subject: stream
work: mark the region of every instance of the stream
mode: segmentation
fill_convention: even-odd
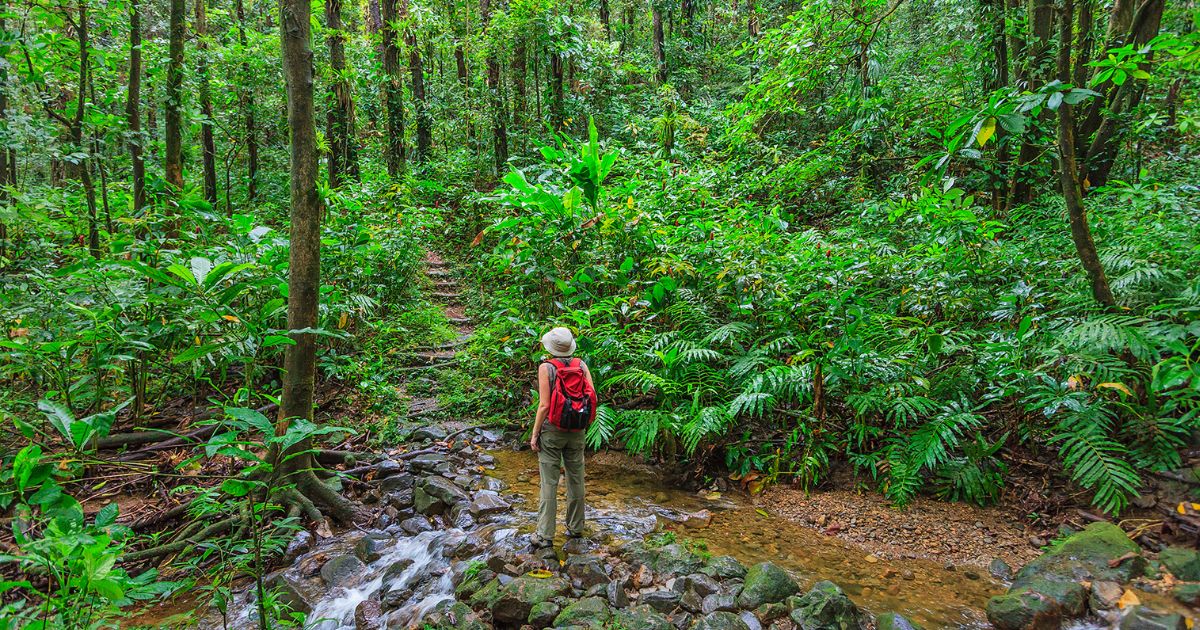
[[[989,627],[982,610],[988,598],[1005,590],[981,570],[955,570],[922,560],[892,561],[876,558],[848,544],[755,507],[746,496],[699,495],[674,488],[655,468],[623,455],[608,453],[588,457],[588,524],[598,545],[609,549],[655,532],[674,532],[675,538],[711,555],[731,555],[748,565],[769,560],[793,573],[804,590],[823,578],[838,583],[857,605],[870,612],[899,612],[928,629]],[[360,630],[365,627],[414,628],[440,603],[454,599],[455,576],[506,549],[525,547],[536,517],[538,482],[536,455],[532,451],[488,450],[489,465],[455,471],[457,483],[512,504],[471,519],[463,511],[432,526],[420,516],[372,530],[350,531],[307,548],[280,576],[287,576],[284,601],[293,590],[310,605],[309,626],[321,630]],[[251,595],[244,592],[227,627],[245,627],[255,622]],[[203,627],[223,627],[224,622],[208,617]]]

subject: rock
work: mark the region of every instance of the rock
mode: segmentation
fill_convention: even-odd
[[[1018,630],[1057,627],[1066,619],[1082,615],[1086,605],[1086,593],[1080,584],[1072,582],[1061,582],[1035,579],[1027,581],[1023,586],[1011,589],[1007,594],[991,598],[986,609],[988,619],[998,630]]]
[[[354,555],[339,555],[331,558],[322,565],[320,572],[321,578],[326,585],[333,587],[351,587],[366,573],[367,569],[364,563]]]
[[[737,614],[740,618],[750,630],[762,630],[762,624],[754,615],[754,614],[748,611],[743,611]]]
[[[988,564],[988,573],[998,580],[1008,581],[1012,579],[1012,568],[1003,560],[999,558],[995,558]]]
[[[1159,560],[1177,579],[1185,581],[1200,581],[1200,551],[1181,547],[1169,547],[1159,552]]]
[[[750,628],[743,619],[733,612],[720,611],[705,616],[701,619],[693,626],[693,630],[750,630]]]
[[[473,613],[470,607],[460,601],[446,600],[437,604],[423,620],[422,628],[426,630],[490,630],[491,626],[480,621]]]
[[[382,460],[375,464],[376,475],[375,476],[376,479],[382,479],[402,472],[403,468],[402,464],[392,459],[388,458]]]
[[[679,630],[684,630],[691,627],[694,619],[694,615],[688,612],[678,612],[670,617],[672,625]]]
[[[490,490],[482,490],[475,493],[469,508],[471,514],[477,518],[506,511],[511,508],[510,504],[500,497],[498,493]]]
[[[720,579],[740,579],[744,578],[747,572],[746,566],[732,556],[725,555],[710,558],[706,563],[701,572],[707,575]]]
[[[355,630],[381,630],[384,626],[382,619],[382,609],[379,601],[371,598],[368,598],[359,603],[354,612]]]
[[[1124,593],[1124,587],[1119,583],[1108,581],[1098,581],[1092,583],[1088,601],[1090,609],[1095,612],[1111,610],[1117,607],[1118,602]]]
[[[472,609],[477,610],[490,610],[500,596],[501,585],[498,578],[493,578],[485,583],[472,594],[467,602]]]
[[[563,552],[567,554],[586,554],[598,549],[599,544],[590,538],[582,537],[570,537],[563,543],[562,548]]]
[[[713,593],[703,598],[701,606],[701,613],[707,615],[719,611],[733,612],[737,612],[737,598],[732,594]]]
[[[466,503],[459,503],[451,507],[450,514],[451,521],[454,527],[464,530],[468,530],[472,528],[476,522]]]
[[[703,563],[700,558],[688,550],[682,545],[675,543],[661,547],[651,565],[655,573],[662,575],[678,575],[692,573],[700,569]]]
[[[384,536],[377,534],[369,534],[362,538],[356,543],[354,551],[356,556],[364,563],[370,563],[380,558],[390,539]]]
[[[1063,581],[1102,580],[1125,583],[1142,574],[1146,565],[1145,559],[1140,556],[1140,547],[1135,543],[1116,525],[1106,522],[1097,522],[1089,525],[1083,530],[1068,537],[1065,542],[1026,565],[1016,575],[1013,588],[1019,588],[1024,583],[1034,578]],[[1115,562],[1126,557],[1115,566],[1110,566],[1110,561]]]
[[[312,549],[314,541],[312,534],[306,530],[299,530],[289,543],[286,549],[283,560],[285,564],[291,564],[300,556]]]
[[[626,592],[622,585],[616,581],[612,581],[607,584],[605,590],[605,595],[608,602],[613,608],[624,608],[628,606],[630,601]]]
[[[400,524],[401,528],[408,534],[413,535],[432,530],[433,528],[428,518],[424,516],[414,516],[404,520]]]
[[[773,563],[763,562],[751,567],[746,574],[742,591],[738,598],[739,605],[746,609],[754,609],[766,603],[780,602],[789,596],[799,592],[799,587],[787,572]]]
[[[394,493],[414,489],[415,475],[404,473],[406,474],[394,474],[383,479],[380,486],[383,491],[387,493]]]
[[[632,575],[631,580],[633,584],[636,588],[645,588],[649,586],[653,583],[653,572],[645,565],[639,565]]]
[[[454,594],[456,599],[460,600],[467,601],[487,583],[496,578],[496,574],[489,569],[483,568],[470,578],[462,581],[455,589]]]
[[[1172,596],[1179,602],[1192,607],[1200,607],[1200,583],[1179,583],[1171,591]]]
[[[411,441],[422,441],[426,440],[433,441],[441,441],[445,440],[448,434],[446,430],[439,426],[435,425],[423,426],[413,431],[407,438]]]
[[[898,613],[892,612],[888,612],[877,617],[876,624],[877,630],[922,630],[922,627],[914,623],[904,616]]]
[[[720,591],[720,584],[711,577],[701,573],[695,573],[677,579],[673,585],[673,590],[682,594],[691,593],[695,593],[701,599],[709,595],[714,594]]]
[[[640,596],[638,600],[638,604],[647,606],[661,613],[668,615],[680,606],[681,601],[681,597],[678,593],[668,590],[658,590],[645,593]]]
[[[566,606],[553,621],[555,627],[578,626],[597,629],[604,628],[613,614],[604,598],[597,597],[588,597],[576,601]]]
[[[442,502],[447,506],[451,506],[469,501],[470,497],[464,490],[446,478],[438,476],[431,476],[426,478],[417,486],[418,490],[423,490],[426,495]]]
[[[684,516],[679,522],[684,526],[689,528],[698,529],[708,527],[712,521],[713,515],[711,511],[705,509]]]
[[[425,453],[412,458],[408,463],[413,470],[425,473],[432,473],[437,471],[440,466],[447,463],[447,455],[440,453]]]
[[[1037,536],[1033,536],[1028,539],[1029,543],[1032,547],[1040,549],[1048,545],[1048,543],[1045,538]]]
[[[671,630],[672,625],[667,618],[648,606],[637,606],[616,612],[616,620],[620,628],[631,630]]]
[[[564,579],[556,577],[546,578],[539,578],[523,575],[500,588],[494,601],[489,606],[494,620],[497,624],[513,625],[518,626],[526,622],[534,605],[570,593],[570,586]]]
[[[1121,621],[1119,630],[1186,630],[1187,626],[1185,619],[1181,615],[1153,610],[1141,605],[1132,607]]]
[[[568,558],[565,565],[565,572],[579,588],[585,589],[610,582],[605,566],[597,556],[589,555],[575,555]]]
[[[826,581],[817,583],[809,592],[794,601],[795,606],[790,615],[791,621],[804,630],[845,630],[861,628],[863,624],[862,614],[857,607],[836,584]]]
[[[288,575],[283,569],[264,577],[264,584],[265,588],[275,593],[276,600],[293,611],[307,614],[312,612],[314,603],[318,601],[322,594],[321,590],[312,588],[303,581]]]
[[[417,487],[414,492],[414,508],[418,513],[433,516],[440,514],[445,510],[445,503],[434,497],[426,492],[423,487]]]
[[[553,602],[548,601],[541,602],[533,606],[527,619],[528,624],[537,629],[547,628],[554,624],[556,618],[560,612],[560,606]]]

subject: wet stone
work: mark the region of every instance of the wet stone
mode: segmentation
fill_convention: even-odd
[[[857,607],[836,584],[826,581],[817,583],[809,592],[795,601],[796,605],[790,615],[791,620],[801,628],[815,630],[847,630],[861,626],[862,615]]]
[[[566,562],[565,569],[567,574],[580,588],[587,589],[600,584],[606,584],[610,581],[605,566],[598,557],[589,555],[573,555]]]
[[[988,571],[991,576],[999,580],[1008,581],[1012,579],[1012,568],[1005,562],[1001,559],[995,558],[988,564]]]
[[[383,491],[387,493],[393,493],[412,490],[415,482],[415,477],[411,474],[403,473],[389,476],[383,479],[380,486]]]
[[[282,570],[264,577],[264,584],[267,589],[274,591],[277,601],[286,605],[292,610],[306,614],[311,612],[321,593],[310,588],[302,581],[292,577]]]
[[[643,630],[669,630],[673,627],[668,618],[653,609],[646,606],[636,606],[618,611],[616,619],[621,628]]]
[[[400,473],[403,469],[402,464],[392,459],[385,459],[376,464],[376,479],[383,479]]]
[[[615,608],[624,608],[628,606],[630,602],[629,598],[623,586],[618,581],[612,581],[607,584],[605,588],[605,595],[609,604]]]
[[[445,440],[448,434],[446,430],[439,426],[435,425],[421,427],[413,431],[407,438],[411,441],[440,441]]]
[[[289,564],[297,558],[312,549],[314,540],[312,534],[306,530],[299,530],[289,543],[286,549],[284,557],[284,562]]]
[[[893,612],[888,612],[877,616],[877,630],[921,630],[921,626],[916,624],[901,614]]]
[[[739,617],[745,624],[749,630],[762,630],[762,625],[752,613],[748,611],[743,611],[738,613]]]
[[[369,598],[359,603],[354,612],[355,630],[381,630],[384,626],[382,619],[382,610],[380,602],[374,599]]]
[[[418,492],[423,492],[430,497],[440,501],[445,505],[449,506],[468,501],[469,497],[465,491],[450,481],[442,477],[433,477],[432,476],[424,479],[417,487]]]
[[[1173,575],[1180,580],[1187,581],[1200,581],[1200,550],[1177,547],[1169,547],[1159,552],[1159,560],[1167,569]]]
[[[470,505],[470,512],[477,518],[507,511],[511,507],[508,502],[501,498],[497,492],[488,490],[481,490],[475,493]]]
[[[709,595],[720,592],[720,584],[713,578],[703,574],[698,573],[681,577],[676,579],[673,585],[673,590],[682,593],[694,593],[702,599]]]
[[[1121,621],[1119,630],[1186,630],[1187,626],[1185,619],[1178,614],[1156,611],[1140,605],[1132,608]]]
[[[587,597],[576,601],[566,606],[553,621],[555,627],[577,626],[600,629],[605,627],[612,615],[612,611],[605,600],[599,597]]]
[[[349,587],[356,583],[366,572],[366,567],[363,562],[353,555],[339,555],[332,558],[322,565],[320,572],[321,577],[326,585],[334,587]]]
[[[1099,581],[1092,584],[1088,600],[1090,608],[1094,611],[1102,611],[1111,610],[1117,607],[1118,602],[1124,593],[1124,587],[1120,584],[1116,582],[1106,581]]]
[[[528,624],[537,629],[547,628],[554,624],[555,619],[561,611],[560,606],[553,602],[541,602],[533,606],[527,619]]]
[[[561,547],[565,554],[584,554],[592,552],[599,548],[599,544],[591,539],[584,537],[573,537],[566,540]]]
[[[1200,583],[1182,583],[1176,585],[1171,592],[1172,596],[1179,602],[1185,605],[1193,607],[1200,607]]]
[[[799,587],[787,572],[773,563],[763,562],[751,567],[747,573],[742,591],[739,597],[739,603],[742,608],[753,609],[763,604],[782,601],[789,596],[799,592]]]
[[[653,570],[659,574],[676,575],[692,573],[700,569],[702,565],[702,560],[683,546],[676,543],[662,546],[653,562]]]
[[[438,467],[447,462],[447,455],[440,453],[425,453],[415,457],[409,461],[412,469],[426,473],[431,473],[436,471]]]
[[[722,611],[733,612],[737,611],[737,601],[733,594],[729,594],[713,593],[703,598],[701,605],[701,612],[706,615],[716,612]]]
[[[678,612],[670,617],[673,626],[680,630],[691,628],[695,617],[692,613],[686,612]]]
[[[638,601],[639,605],[646,605],[663,614],[669,614],[680,606],[681,600],[680,594],[669,590],[658,590],[642,594]]]
[[[744,578],[747,572],[746,566],[732,556],[725,555],[713,557],[709,560],[701,571],[706,574],[719,579],[724,579],[735,578],[739,579]]]
[[[388,537],[378,534],[369,534],[361,539],[356,543],[354,551],[356,556],[364,563],[370,563],[380,558],[389,541]]]
[[[414,516],[404,520],[400,524],[401,528],[408,534],[413,535],[432,530],[433,528],[428,518],[424,516]]]

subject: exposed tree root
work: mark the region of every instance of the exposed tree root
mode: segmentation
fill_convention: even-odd
[[[243,520],[243,515],[239,514],[216,522],[201,530],[193,536],[182,536],[176,541],[137,551],[129,552],[122,556],[122,561],[126,563],[140,562],[159,558],[168,555],[184,551],[198,542],[229,530]]]

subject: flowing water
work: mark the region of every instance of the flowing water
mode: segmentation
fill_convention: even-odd
[[[678,537],[698,542],[714,555],[729,554],[748,564],[769,560],[792,571],[806,587],[825,578],[839,584],[856,603],[872,612],[897,611],[927,628],[989,627],[982,611],[989,597],[1004,592],[1004,585],[987,577],[985,571],[967,573],[923,560],[888,561],[876,558],[860,549],[783,518],[765,514],[741,498],[728,495],[712,500],[670,487],[657,470],[626,457],[606,455],[589,458],[587,465],[588,521],[595,521],[601,532],[636,521],[644,532],[656,526],[675,532]],[[536,456],[531,452],[496,451],[497,468],[490,472],[526,498],[524,509],[536,509],[538,484]],[[709,509],[712,521],[705,527],[685,526],[686,515]]]

